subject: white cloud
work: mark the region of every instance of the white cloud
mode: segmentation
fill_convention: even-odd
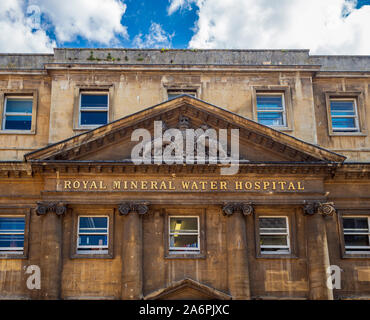
[[[55,34],[58,42],[73,41],[78,35],[90,41],[95,41],[107,45],[114,43],[116,40],[116,36],[121,36],[128,39],[127,28],[121,24],[122,17],[126,10],[126,5],[119,0],[35,0],[34,3],[40,6],[41,12],[46,14],[55,28]]]
[[[56,43],[48,37],[45,31],[41,29],[33,32],[32,27],[25,15],[25,11],[22,6],[22,2],[18,0],[1,0],[0,11],[0,52],[9,52],[16,53],[27,52],[31,53],[38,52],[51,52],[54,46],[56,48]]]
[[[276,49],[309,48],[313,54],[370,54],[369,32],[370,28],[370,6],[364,6],[359,9],[355,8],[355,0],[348,1],[338,0],[255,0],[170,0],[169,14],[181,9],[189,7],[194,2],[198,7],[198,19],[196,23],[194,35],[189,43],[189,47],[196,48],[209,48]]]
[[[145,35],[141,33],[135,36],[132,44],[138,48],[170,48],[172,45],[172,39],[175,33],[171,34],[167,33],[161,26],[160,24],[152,22],[152,23],[149,29],[149,33]]]

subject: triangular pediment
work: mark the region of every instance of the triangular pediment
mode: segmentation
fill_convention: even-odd
[[[130,139],[134,129],[145,128],[154,136],[154,121],[161,121],[166,128],[192,129],[203,128],[215,129],[216,131],[220,129],[239,129],[239,159],[248,162],[343,162],[345,157],[293,137],[221,108],[187,95],[182,95],[177,98],[146,109],[113,122],[30,153],[25,156],[26,160],[91,161],[101,161],[130,162],[132,148],[139,143]]]
[[[194,280],[190,279],[185,279],[173,283],[169,286],[158,290],[149,294],[144,297],[145,300],[231,300],[231,296],[225,293],[206,285]]]

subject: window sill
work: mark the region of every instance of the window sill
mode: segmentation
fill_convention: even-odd
[[[360,254],[356,254],[344,253],[342,254],[342,258],[345,259],[370,259],[370,252],[365,254],[364,253]]]
[[[366,137],[367,135],[367,133],[361,132],[333,132],[329,133],[329,136],[353,136]]]
[[[173,254],[169,253],[165,255],[165,259],[200,259],[204,259],[207,257],[205,256],[207,255],[198,253],[196,254]]]
[[[296,255],[292,254],[257,254],[256,258],[259,259],[298,259],[298,257]]]
[[[23,130],[0,130],[0,134],[11,135],[35,135],[36,133],[35,131]]]
[[[71,259],[113,259],[113,254],[107,253],[109,254],[75,254],[71,255]]]
[[[28,258],[27,255],[26,255],[22,253],[23,254],[0,254],[0,260],[3,259],[26,259]]]

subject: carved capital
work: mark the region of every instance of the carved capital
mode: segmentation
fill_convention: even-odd
[[[306,204],[305,204],[303,209],[305,215],[313,215],[317,213],[325,217],[326,216],[332,216],[336,211],[333,202],[324,203],[316,202],[310,202]]]
[[[49,212],[54,213],[59,216],[60,216],[66,213],[67,208],[65,204],[61,202],[37,202],[36,213],[38,215],[44,215],[48,213]]]
[[[120,215],[127,215],[131,212],[133,213],[135,212],[140,215],[144,215],[148,213],[150,203],[148,202],[127,202],[119,204],[118,209]]]
[[[246,203],[225,203],[222,208],[224,215],[229,216],[230,216],[235,212],[239,212],[245,216],[252,215],[254,212],[254,208],[252,203],[250,202]]]

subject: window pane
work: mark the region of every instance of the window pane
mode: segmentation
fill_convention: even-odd
[[[107,235],[80,235],[79,238],[79,245],[82,246],[106,246],[107,244]]]
[[[107,112],[105,111],[98,112],[96,111],[90,112],[85,111],[81,112],[81,125],[103,125],[107,123]]]
[[[345,235],[344,238],[345,242],[345,246],[369,246],[369,236],[367,235]]]
[[[11,234],[7,235],[3,234],[0,234],[0,248],[23,248],[24,244],[24,235],[22,234]]]
[[[194,217],[195,218],[170,218],[170,228],[171,232],[177,233],[179,232],[183,233],[190,232],[198,232],[198,219]]]
[[[108,218],[106,217],[80,217],[80,228],[107,228],[107,224]]]
[[[282,246],[286,246],[288,245],[287,240],[287,236],[281,235],[261,235],[260,238],[260,243],[261,245]]]
[[[25,227],[25,218],[23,217],[3,217],[1,218],[0,219],[0,233],[9,232],[22,232],[23,234]]]
[[[332,125],[333,129],[337,129],[352,128],[356,128],[355,118],[332,118]]]
[[[31,126],[32,116],[13,116],[7,115],[5,121],[5,129],[10,130],[30,130],[31,128]]]
[[[24,113],[32,113],[32,99],[11,98],[10,98],[7,98],[6,108],[6,112],[9,113],[9,112]]]
[[[196,235],[171,235],[170,238],[170,247],[173,248],[198,248],[198,236]]]
[[[194,91],[177,91],[175,92],[168,92],[168,100],[171,100],[181,95],[185,94],[195,97],[196,95]]]
[[[265,125],[272,126],[280,126],[284,125],[283,116],[284,115],[280,112],[258,112],[258,122]]]
[[[280,228],[278,229],[285,228],[286,230],[286,219],[284,218],[259,218],[259,222],[261,230],[262,229],[269,229]]]
[[[262,110],[282,110],[283,112],[283,108],[282,95],[261,95],[257,96],[257,111]]]
[[[331,106],[331,112],[332,116],[355,116],[354,103],[352,100],[346,101],[334,101],[332,100],[330,104]]]
[[[367,231],[369,231],[368,220],[367,218],[343,218],[343,228],[345,229],[365,229],[365,233]],[[345,230],[345,232],[349,232],[346,230]],[[355,232],[356,232],[356,230],[352,230]]]
[[[108,96],[107,94],[103,94],[99,95],[99,94],[94,95],[86,94],[81,94],[81,108],[83,109],[84,107],[93,108],[107,108],[108,104]]]

